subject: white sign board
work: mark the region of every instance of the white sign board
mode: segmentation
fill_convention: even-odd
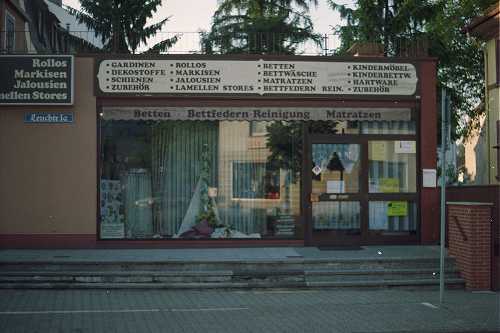
[[[167,60],[155,58],[147,59],[135,57],[118,59],[96,58],[96,95],[231,95],[304,95],[308,96],[319,95],[345,95],[410,96],[416,94],[418,81],[417,68],[410,62],[405,63],[387,62],[306,61],[230,60],[212,60],[208,58],[193,58],[193,60]]]

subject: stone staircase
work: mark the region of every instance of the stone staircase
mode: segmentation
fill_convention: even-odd
[[[43,261],[0,261],[0,288],[47,289],[118,289],[122,288],[145,289],[248,289],[271,288],[294,289],[319,289],[324,288],[361,290],[399,288],[408,289],[439,290],[439,258],[405,258],[375,259],[371,258],[314,259],[297,258],[282,260],[249,260],[225,261],[219,260],[185,261],[169,260],[140,262],[123,260],[117,261],[91,261],[65,260]],[[460,278],[460,271],[456,268],[452,256],[445,259],[445,289],[465,289],[465,281]]]

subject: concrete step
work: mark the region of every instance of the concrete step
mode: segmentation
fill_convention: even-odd
[[[151,288],[172,289],[215,289],[293,288],[310,289],[333,288],[356,289],[403,288],[408,289],[439,289],[439,258],[331,259],[308,259],[296,257],[283,260],[244,260],[234,261],[212,260],[189,260],[181,262],[177,260],[153,261],[143,261],[71,260],[71,258],[59,258],[53,261],[0,261],[0,288],[110,288],[134,288],[147,289]],[[445,286],[450,289],[465,288],[465,281],[460,278],[460,271],[454,267],[454,259],[450,257],[445,260]]]
[[[391,269],[387,270],[315,270],[273,271],[172,271],[168,272],[146,271],[68,271],[61,272],[51,271],[27,271],[0,272],[0,288],[12,287],[12,285],[25,285],[39,286],[43,288],[58,288],[70,285],[74,288],[80,287],[85,288],[89,285],[119,286],[123,288],[161,284],[163,288],[190,288],[205,285],[209,288],[239,288],[240,286],[256,288],[282,287],[288,285],[297,288],[317,288],[349,286],[362,286],[375,284],[380,286],[384,285],[389,286],[400,285],[404,286],[429,284],[434,285],[439,282],[439,272],[427,269]],[[445,269],[445,283],[457,283],[460,278],[460,271],[456,269]]]
[[[334,271],[312,270],[286,271],[183,271],[161,272],[125,272],[121,271],[101,272],[76,271],[58,272],[43,271],[37,272],[0,272],[0,283],[23,282],[59,282],[104,283],[140,283],[163,282],[171,283],[184,282],[188,283],[193,282],[242,282],[309,281],[358,281],[379,279],[392,280],[439,279],[439,274],[431,270],[405,269],[407,270],[352,270]],[[460,270],[448,269],[445,272],[445,278],[460,278]]]
[[[429,280],[405,280],[401,281],[391,280],[349,281],[281,282],[214,282],[198,283],[194,282],[188,283],[181,282],[177,283],[85,283],[71,283],[67,282],[59,283],[0,283],[0,289],[105,289],[109,290],[114,289],[155,289],[176,290],[180,289],[195,290],[221,289],[226,290],[263,289],[328,289],[361,290],[396,289],[411,290],[439,290],[440,285],[439,280],[431,279]],[[445,290],[457,290],[466,288],[464,279],[448,279],[445,282]]]
[[[378,260],[362,259],[320,260],[295,258],[286,260],[252,261],[187,261],[183,262],[175,261],[149,261],[145,262],[129,261],[75,261],[71,260],[59,261],[38,261],[34,262],[20,261],[0,261],[0,271],[54,271],[58,272],[69,271],[192,271],[221,271],[225,270],[240,271],[306,270],[326,270],[393,269],[435,269],[440,267],[439,258],[397,259],[382,259]],[[445,268],[453,268],[455,260],[450,257],[445,259]]]

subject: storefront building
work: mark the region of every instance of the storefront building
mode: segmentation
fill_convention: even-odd
[[[429,58],[183,55],[131,56],[104,55],[46,56],[2,56],[2,76],[6,78],[0,94],[0,248],[142,248],[359,245],[380,244],[436,244],[438,228],[436,174],[436,132],[435,59]]]

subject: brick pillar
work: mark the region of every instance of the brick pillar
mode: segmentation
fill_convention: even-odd
[[[491,209],[491,204],[477,203],[458,203],[448,202],[449,250],[450,254],[454,256],[456,260],[456,266],[461,269],[461,277],[466,280],[466,286],[469,291],[480,291],[491,290],[491,265],[492,255],[491,248],[492,232]],[[455,221],[455,218],[462,229],[463,235]],[[465,241],[463,234],[467,237]]]
[[[421,99],[420,122],[420,167],[418,171],[422,176],[423,169],[437,169],[437,142],[436,101],[436,60],[421,61]],[[435,226],[440,226],[439,211],[438,201],[440,193],[436,187],[432,188],[424,187],[420,183],[421,199],[421,245],[438,244],[439,240],[439,233],[435,233]],[[434,211],[437,207],[438,211]]]

